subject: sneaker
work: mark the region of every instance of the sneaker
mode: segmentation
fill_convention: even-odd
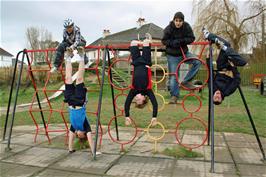
[[[178,97],[176,96],[171,96],[170,101],[169,99],[169,104],[176,104],[178,99]]]
[[[98,151],[96,151],[96,156],[103,154],[102,153]],[[91,154],[93,158],[93,153],[91,153]]]
[[[71,154],[75,152],[77,150],[69,150],[69,154]]]
[[[208,39],[209,34],[210,34],[206,27],[203,27],[202,30],[204,38],[204,39]]]
[[[196,88],[197,87],[190,82],[185,82],[187,81],[181,83],[182,86],[191,90]]]

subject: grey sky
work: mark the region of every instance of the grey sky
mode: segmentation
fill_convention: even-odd
[[[53,40],[62,41],[63,20],[67,18],[71,18],[75,21],[76,25],[80,27],[82,35],[86,38],[88,44],[102,36],[103,29],[110,29],[111,33],[119,32],[119,31],[134,27],[136,26],[136,21],[140,15],[145,18],[147,22],[151,22],[163,28],[167,25],[172,18],[175,12],[182,11],[185,16],[185,20],[192,24],[193,22],[191,17],[192,9],[192,1],[187,0],[187,1],[126,1],[81,1],[77,2],[65,1],[59,1],[55,2],[47,1],[1,1],[1,42],[0,46],[14,55],[19,51],[27,47],[25,33],[27,27],[32,26],[43,27],[53,34]]]

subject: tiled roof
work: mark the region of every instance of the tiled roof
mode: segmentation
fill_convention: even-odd
[[[12,57],[14,56],[2,48],[0,46],[0,56],[5,56]]]
[[[102,37],[98,39],[89,45],[101,45],[110,44],[108,45],[114,44],[118,44],[129,43],[131,40],[138,39],[138,34],[140,39],[144,39],[145,37],[145,33],[149,33],[151,34],[153,39],[156,40],[161,40],[163,36],[163,28],[160,27],[152,23],[151,23],[143,25],[139,28],[133,28],[129,29],[109,35],[104,38]]]

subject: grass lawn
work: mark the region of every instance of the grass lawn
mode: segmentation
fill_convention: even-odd
[[[237,132],[253,134],[251,126],[239,93],[236,91],[232,96],[225,99],[223,104],[219,106],[215,106],[215,131]],[[248,87],[244,87],[243,90],[245,96],[258,132],[260,136],[266,137],[266,97],[259,95],[259,91]],[[175,129],[176,122],[190,115],[184,111],[180,103],[176,105],[165,105],[164,109],[158,113],[158,120],[164,124],[167,129]],[[101,123],[106,125],[113,116],[113,110],[110,86],[106,84],[104,90],[101,117]],[[132,104],[131,109],[131,115],[138,127],[147,127],[151,118],[152,114],[148,107],[148,106],[141,110],[135,108]],[[89,97],[89,102],[87,105],[87,111],[96,112],[99,94],[98,87],[97,85],[91,85],[88,90],[97,90],[94,92],[89,92],[88,99]],[[206,121],[208,118],[208,89],[204,89],[202,96],[201,94],[202,106],[199,112],[193,114],[193,116],[198,117]],[[28,111],[27,110],[22,112],[17,112],[15,116],[15,125],[33,125],[33,122]],[[32,86],[26,89],[21,88],[19,93],[18,104],[31,102],[34,91]],[[8,102],[9,92],[9,87],[5,86],[1,86],[0,90],[1,102],[1,107],[6,107]],[[51,101],[51,104],[54,109],[60,109],[62,105],[63,97],[62,95]],[[54,112],[51,116],[51,123],[63,123],[59,112]],[[198,104],[198,101],[194,99],[189,99],[186,103],[187,109],[196,108]],[[117,100],[119,107],[122,107],[126,97],[119,97]],[[63,83],[51,83],[49,87],[50,89],[58,88]],[[90,120],[94,125],[96,117],[95,114],[87,114]],[[1,114],[0,121],[2,128],[5,121],[5,112]],[[167,102],[169,98],[169,94],[165,91],[159,91],[165,98]],[[41,123],[41,119],[39,111],[34,113],[38,122]],[[123,125],[124,122],[123,115],[118,120],[119,125]],[[40,89],[39,95],[41,99],[45,98],[43,91]],[[45,119],[48,120],[49,111],[44,111]],[[158,97],[159,108],[161,107],[162,103],[161,99]],[[64,109],[67,120],[68,116],[66,105]],[[183,97],[189,92],[181,91]],[[117,115],[121,115],[121,111],[117,110]],[[42,108],[49,109],[47,105]],[[115,91],[116,95],[121,92]],[[183,125],[189,127],[192,125]],[[53,94],[51,92],[47,95]],[[109,82],[105,80],[105,83]]]

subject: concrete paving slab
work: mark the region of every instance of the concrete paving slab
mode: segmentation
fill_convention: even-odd
[[[266,165],[252,165],[248,164],[248,165],[243,164],[239,164],[238,167],[241,177],[242,175],[245,176],[262,177],[266,177]]]
[[[214,160],[217,162],[222,162],[233,163],[233,160],[229,152],[227,147],[214,147]],[[205,160],[210,161],[211,159],[211,146],[204,146],[204,152]]]
[[[15,164],[0,162],[0,167],[1,177],[28,177],[41,170],[41,168],[37,167],[27,166]]]
[[[109,139],[106,139],[102,141],[102,144],[100,148],[99,147],[99,151],[103,152],[104,153],[117,154],[121,154],[121,148],[120,144],[116,143],[115,143]],[[132,144],[128,144],[124,146],[124,149],[128,149],[130,148]]]
[[[30,146],[19,145],[11,144],[10,146],[11,150],[7,151],[6,148],[7,148],[7,144],[3,143],[1,143],[0,146],[0,160],[8,157],[9,156],[13,155],[14,154],[22,151],[28,148],[30,148]]]
[[[143,157],[123,156],[121,159],[119,159],[118,163],[113,166],[107,173],[109,175],[117,176],[130,177],[135,176],[160,177],[164,177],[171,176],[174,160],[170,159]]]
[[[246,141],[244,136],[240,133],[234,133],[226,132],[224,133],[225,137],[225,138],[227,142],[231,141],[235,141],[242,142]]]
[[[259,149],[255,148],[230,148],[232,152],[233,156],[234,160],[235,158],[236,163],[240,163],[253,164],[263,164],[263,161],[261,161],[262,157],[261,151]]]
[[[174,157],[167,156],[160,153],[161,152],[167,147],[170,148],[178,145],[174,144],[170,144],[160,143],[157,144],[157,151],[159,151],[155,153],[154,150],[154,143],[146,142],[139,142],[139,141],[131,147],[129,153],[128,151],[127,155],[133,155],[143,157],[160,157],[174,159]]]
[[[64,135],[59,135],[52,139],[50,145],[48,141],[45,141],[37,145],[39,147],[55,148],[66,149],[68,149],[68,144],[65,143],[68,143],[68,138]]]
[[[36,147],[34,147],[21,153],[15,154],[15,155],[3,160],[4,162],[17,163],[17,164],[30,165],[40,167],[46,167],[58,160],[58,158],[59,158],[66,155],[69,152],[65,150],[56,149],[44,148]]]
[[[74,177],[72,176],[79,177],[100,177],[103,175],[96,175],[85,173],[72,172],[68,171],[57,170],[51,169],[47,169],[45,170],[39,174],[35,175],[35,177]],[[70,168],[69,170],[71,170]]]
[[[152,128],[149,132],[150,136],[153,138],[157,138],[161,137],[163,138],[159,140],[159,142],[170,143],[177,143],[177,141],[175,137],[175,134],[173,133],[165,133],[164,137],[162,131],[154,131]],[[153,142],[153,140],[149,137],[147,132],[145,132],[147,131],[143,132],[143,136],[140,137],[138,141],[147,142]]]
[[[230,141],[229,140],[228,145],[231,147],[240,148],[238,147],[243,148],[259,148],[259,146],[257,142],[250,142],[246,141],[242,142],[234,141]]]
[[[35,144],[34,141],[35,134],[21,134],[23,135],[15,136],[15,137],[11,139],[11,143],[14,144],[19,144],[32,146],[35,145],[42,143],[46,141],[48,141],[47,137],[44,135],[39,134],[37,137],[36,142]],[[54,138],[56,136],[50,136],[49,134],[50,139]]]
[[[236,176],[237,176],[235,166],[234,168],[234,164],[228,163],[215,163],[214,170],[215,168],[215,172],[214,174],[212,173],[210,173],[210,169],[211,165],[210,162],[199,161],[185,160],[177,160],[177,161],[174,168],[173,176],[214,176],[215,173],[217,175],[215,176],[224,176],[226,175],[231,177]]]
[[[81,152],[79,151],[69,155],[65,158],[61,160],[54,164],[51,168],[61,170],[67,169],[71,169],[71,171],[84,172],[84,173],[89,172],[95,174],[99,174],[104,175],[104,173],[119,157],[119,155],[104,154],[97,156],[97,160],[92,160],[92,157],[90,153],[86,152]]]

